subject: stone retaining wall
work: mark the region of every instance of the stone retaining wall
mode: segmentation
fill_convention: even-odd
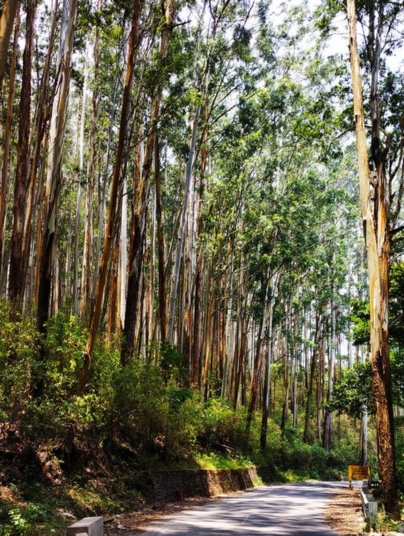
[[[171,501],[194,496],[210,497],[218,494],[247,489],[268,481],[270,476],[265,468],[250,467],[238,470],[193,470],[171,471],[155,471],[145,473],[146,481],[144,479],[143,484],[147,483],[148,495],[155,500]]]

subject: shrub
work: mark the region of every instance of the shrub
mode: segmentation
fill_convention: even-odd
[[[37,352],[37,336],[34,323],[31,319],[24,317],[16,317],[12,312],[10,306],[3,300],[0,304],[0,400],[1,408],[0,419],[5,420],[15,420],[20,418],[24,413],[30,394],[32,371],[35,364],[35,359]]]

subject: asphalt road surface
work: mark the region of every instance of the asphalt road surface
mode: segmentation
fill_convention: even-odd
[[[342,487],[347,486],[347,482],[306,482],[303,483],[263,487],[225,498],[219,501],[211,502],[200,507],[163,518],[150,524],[145,530],[146,536],[161,536],[165,535],[188,536],[257,536],[262,534],[281,536],[337,536],[336,532],[330,529],[323,519],[322,514],[328,500]]]

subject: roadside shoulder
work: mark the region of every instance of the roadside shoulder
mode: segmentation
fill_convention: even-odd
[[[364,529],[365,523],[362,509],[359,488],[350,489],[346,488],[342,488],[331,498],[324,513],[324,518],[327,524],[336,532],[341,536],[357,536],[362,534]]]

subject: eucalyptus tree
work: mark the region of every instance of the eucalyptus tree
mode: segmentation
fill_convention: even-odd
[[[388,127],[388,119],[382,116],[383,108],[380,101],[380,83],[382,55],[386,48],[395,45],[391,33],[395,25],[403,21],[404,7],[401,3],[393,4],[382,1],[377,1],[358,5],[358,11],[354,1],[350,0],[347,4],[351,71],[352,79],[361,203],[361,214],[365,232],[369,279],[370,315],[370,359],[372,364],[373,390],[376,407],[376,419],[379,466],[386,510],[395,517],[399,517],[395,463],[395,449],[389,347],[389,321],[388,317],[390,260],[392,245],[392,236],[399,230],[396,226],[399,215],[404,177],[402,171],[392,173],[392,167],[388,165],[392,158],[390,145],[395,141],[382,127]],[[369,30],[365,38],[365,65],[369,67],[370,81],[369,103],[371,124],[370,134],[371,140],[369,152],[366,130],[356,24],[358,17],[361,23],[367,22]],[[394,179],[398,179],[397,199],[397,211],[393,210]]]
[[[99,75],[100,67],[99,63],[100,49],[100,25],[96,24],[94,29],[93,46],[93,79],[91,85],[91,111],[88,147],[87,174],[87,180],[85,197],[83,250],[82,261],[80,303],[80,309],[81,313],[88,313],[92,308],[90,304],[93,303],[93,294],[92,269],[94,255],[93,238],[94,220],[93,213],[96,167],[96,143],[97,123],[99,116],[100,103],[99,80]]]
[[[358,157],[361,216],[366,246],[371,316],[370,337],[370,357],[373,374],[373,391],[376,401],[376,419],[379,465],[386,509],[393,517],[398,515],[395,469],[394,438],[389,351],[389,274],[393,239],[401,230],[401,209],[403,186],[403,174],[401,164],[402,130],[395,114],[390,112],[400,92],[398,77],[390,72],[389,58],[402,43],[401,33],[403,25],[404,7],[401,2],[376,1],[360,2],[347,2],[351,75],[353,90],[354,120]],[[319,11],[323,28],[329,28],[329,22],[344,6],[337,2],[324,2]],[[359,43],[357,29],[363,29],[363,39]],[[363,72],[359,64],[362,59]],[[369,127],[366,121],[369,117]]]
[[[89,73],[89,62],[87,57],[89,50],[89,39],[86,43],[83,71],[83,82],[81,102],[80,119],[78,141],[78,186],[75,217],[73,226],[74,232],[73,274],[72,289],[73,312],[77,315],[79,311],[79,293],[78,289],[79,275],[79,260],[80,230],[80,225],[82,210],[82,177],[84,173],[85,127],[86,117],[87,92]]]
[[[20,23],[19,11],[17,13],[13,43],[13,50],[10,63],[9,86],[6,116],[6,120],[4,125],[3,142],[3,153],[1,173],[0,210],[0,291],[3,295],[6,284],[8,264],[8,260],[6,256],[5,239],[5,232],[7,208],[7,202],[9,187],[9,171],[11,158],[10,144],[11,146],[13,118],[13,112],[15,88],[17,60],[19,49],[18,43]]]
[[[279,26],[268,10],[271,2],[225,0],[192,2],[97,1],[97,6],[65,0],[59,46],[59,8],[56,0],[49,16],[48,50],[34,62],[38,84],[34,115],[27,82],[21,95],[20,149],[12,158],[28,172],[19,171],[16,192],[24,189],[24,198],[19,199],[12,244],[18,245],[17,226],[24,221],[23,252],[30,251],[30,263],[39,267],[34,287],[38,304],[38,328],[44,332],[49,315],[73,296],[75,313],[80,297],[80,310],[91,323],[78,390],[81,394],[87,383],[97,335],[108,317],[108,337],[122,335],[121,364],[126,365],[135,355],[156,356],[156,363],[167,349],[164,343],[154,355],[155,342],[174,343],[188,360],[189,383],[209,396],[223,396],[233,407],[246,406],[248,430],[257,409],[261,409],[261,447],[265,449],[272,401],[276,398],[270,387],[279,379],[271,375],[275,359],[283,383],[276,393],[283,406],[283,428],[287,428],[291,409],[295,429],[299,424],[299,408],[304,408],[304,437],[310,442],[310,427],[316,418],[316,436],[330,446],[331,419],[320,404],[332,395],[341,283],[346,267],[343,260],[347,242],[337,234],[350,226],[333,221],[345,218],[346,201],[336,183],[339,158],[337,139],[345,129],[334,108],[340,75],[339,62],[322,60],[318,46],[303,48],[311,37],[304,9],[293,7]],[[13,250],[9,290],[12,299],[15,283],[23,286],[17,270],[18,252]],[[395,170],[401,154],[396,142]],[[84,52],[84,32],[90,45]],[[74,31],[76,8],[80,19]],[[6,205],[0,198],[0,215]],[[60,57],[56,65],[54,45]],[[85,202],[80,189],[86,187]]]
[[[17,150],[17,166],[14,190],[13,223],[11,238],[11,249],[8,292],[9,298],[17,312],[22,312],[23,300],[28,262],[27,253],[24,249],[26,215],[31,176],[29,167],[30,155],[29,146],[31,119],[31,98],[32,52],[36,1],[30,0],[26,4],[25,37],[25,44],[23,58],[23,68],[20,101],[19,132]]]
[[[333,186],[327,178],[330,157],[338,158],[340,152],[337,140],[343,130],[338,111],[334,110],[332,104],[341,70],[341,64],[333,58],[327,61],[322,60],[318,48],[314,47],[306,53],[306,62],[293,63],[292,44],[284,58],[280,60],[278,69],[288,74],[279,80],[277,91],[278,95],[274,92],[274,102],[282,103],[284,107],[281,123],[276,130],[280,135],[279,143],[284,153],[284,164],[278,155],[278,194],[275,193],[275,208],[277,233],[276,240],[277,245],[272,255],[272,270],[280,270],[284,275],[279,282],[295,277],[293,299],[299,302],[297,288],[302,285],[298,278],[305,278],[326,247],[329,252],[338,230],[334,228],[328,235],[323,231],[333,225],[328,216],[332,206],[337,212],[342,190]],[[300,335],[296,337],[300,322],[297,317],[285,330],[291,332],[290,349],[293,357],[284,369],[293,372],[293,409],[295,426],[297,414],[297,381],[301,350],[296,348]],[[325,333],[325,324],[321,330],[317,321],[317,335],[313,334],[319,348],[323,347],[321,333]],[[285,374],[285,398],[287,402],[291,379]],[[311,29],[300,29],[299,35],[301,39],[310,35]],[[307,394],[309,401],[313,389],[314,369]],[[294,308],[290,302],[287,315],[295,316]],[[263,35],[261,42],[264,52],[268,54]],[[330,385],[332,381],[332,365],[329,369]],[[313,281],[314,286],[325,284],[321,281]],[[278,148],[271,153],[282,155]],[[263,418],[262,437],[265,429],[265,419]],[[264,405],[263,416],[269,411]],[[306,407],[307,420],[310,412]],[[296,40],[297,36],[292,36],[291,41]],[[312,366],[317,361],[313,357]],[[306,421],[306,431],[310,424]],[[342,267],[341,274],[346,273]],[[260,444],[265,445],[263,438]]]
[[[7,53],[15,19],[16,17],[19,4],[18,0],[5,0],[0,19],[0,87],[1,87],[4,77],[7,59]]]
[[[49,150],[47,170],[44,228],[38,252],[39,278],[37,293],[37,327],[40,332],[44,332],[49,313],[52,285],[52,271],[54,266],[56,247],[56,237],[58,208],[62,179],[62,169],[63,147],[66,125],[68,101],[70,86],[71,64],[77,8],[77,0],[64,0],[62,8],[62,16],[59,49],[58,53],[56,90],[53,102],[51,124],[49,140]]]
[[[232,98],[242,77],[242,70],[237,64],[241,51],[240,38],[237,32],[232,33],[235,18],[238,14],[244,22],[248,14],[246,6],[231,2],[218,2],[216,8],[206,2],[200,2],[196,7],[182,13],[192,21],[190,29],[180,24],[169,40],[173,51],[169,60],[172,73],[167,83],[167,97],[163,99],[159,135],[162,158],[162,167],[155,159],[156,190],[162,186],[157,205],[159,244],[159,274],[158,305],[160,322],[160,338],[163,334],[188,355],[193,385],[201,385],[202,355],[210,346],[202,336],[202,330],[211,331],[214,318],[206,310],[203,295],[205,285],[210,286],[209,263],[204,253],[205,235],[203,231],[205,214],[204,197],[209,188],[209,175],[212,168],[210,146],[215,143],[215,135],[222,143],[220,120],[232,111]],[[167,160],[167,149],[173,153],[174,158]],[[185,177],[185,185],[178,181],[178,176]],[[164,178],[162,185],[159,172],[160,167]],[[226,38],[226,31],[231,36],[230,43]],[[166,231],[165,237],[162,233],[162,222]],[[162,247],[164,241],[167,245],[167,251]],[[239,50],[235,54],[236,43]],[[206,320],[205,312],[210,319]]]
[[[266,440],[266,426],[269,409],[269,383],[270,363],[273,340],[268,340],[274,305],[273,297],[280,282],[279,275],[282,271],[306,270],[316,246],[315,231],[322,218],[314,217],[318,208],[315,200],[317,192],[314,186],[295,196],[296,207],[300,207],[300,216],[288,205],[287,187],[293,194],[293,185],[302,174],[310,182],[309,166],[318,165],[313,145],[323,154],[329,149],[336,125],[327,91],[332,75],[320,62],[316,57],[299,70],[293,62],[293,53],[275,62],[283,47],[269,44],[269,33],[267,28],[265,34],[258,37],[263,62],[249,61],[249,77],[241,77],[233,112],[223,115],[210,129],[210,143],[216,150],[209,152],[208,167],[205,196],[205,213],[201,238],[204,265],[207,269],[205,283],[206,307],[202,313],[205,343],[202,353],[202,370],[205,396],[218,380],[221,384],[221,394],[230,398],[234,406],[247,403],[247,385],[251,381],[249,392],[249,423],[258,404],[264,364],[266,369],[265,380],[264,409],[262,443]],[[315,224],[306,245],[303,237],[307,229],[305,211],[312,211]],[[294,256],[301,254],[301,265],[293,267]],[[316,71],[314,65],[319,66],[316,85],[310,80]],[[292,64],[299,72],[290,74]],[[319,88],[314,96],[313,87]]]
[[[80,378],[78,386],[78,392],[82,393],[88,381],[96,337],[100,319],[111,248],[114,234],[114,230],[117,207],[119,186],[123,161],[127,128],[127,121],[130,102],[130,94],[133,77],[137,43],[140,12],[140,4],[138,0],[134,0],[132,15],[129,47],[128,49],[125,82],[120,119],[119,137],[111,184],[111,189],[109,203],[109,210],[102,256],[100,263],[95,296],[94,308],[91,315],[90,329],[84,356],[84,363],[80,374]]]
[[[121,362],[126,365],[133,356],[137,315],[140,280],[143,261],[143,252],[146,229],[151,176],[156,140],[163,89],[161,77],[154,90],[150,108],[150,120],[146,140],[145,152],[138,194],[138,203],[133,216],[134,221],[133,226],[134,230],[129,261],[129,271],[126,312],[123,333],[123,342],[121,352]],[[159,50],[160,60],[163,66],[167,59],[169,38],[171,34],[174,14],[174,4],[172,0],[168,0],[162,4],[162,12],[161,16],[163,20]]]
[[[45,11],[50,20],[45,57],[41,63],[40,54],[36,61],[38,72],[41,67],[43,72],[38,76],[37,95],[34,118],[31,133],[31,147],[32,155],[30,159],[29,174],[29,191],[26,195],[27,203],[25,210],[25,218],[22,248],[23,270],[27,270],[30,281],[26,281],[24,291],[26,304],[32,303],[37,304],[37,292],[39,277],[39,265],[35,261],[34,244],[40,250],[43,218],[45,164],[42,154],[48,136],[50,119],[52,109],[51,104],[55,95],[55,81],[52,77],[54,52],[58,29],[59,11],[59,0],[54,0],[49,13]]]
[[[189,300],[189,316],[194,324],[189,327],[192,334],[192,342],[190,346],[193,385],[201,385],[202,346],[201,335],[203,276],[203,267],[205,263],[204,250],[204,224],[205,192],[208,185],[208,167],[213,144],[210,138],[217,136],[216,125],[221,129],[220,121],[226,110],[227,102],[231,100],[250,79],[250,74],[252,59],[250,45],[252,35],[249,28],[252,4],[247,2],[237,7],[229,1],[212,8],[210,4],[210,14],[212,19],[210,39],[201,47],[207,57],[202,81],[201,96],[202,103],[201,110],[202,124],[199,149],[200,159],[199,168],[194,186],[194,205],[196,209],[194,237],[188,246],[189,250],[196,246],[196,255],[192,265],[195,291],[194,308],[191,312],[191,300]],[[230,366],[228,355],[231,334],[223,334],[222,351],[224,355],[222,367],[223,371],[222,396],[226,393]],[[222,318],[222,328],[230,329],[232,305],[231,300],[226,320]],[[222,37],[231,29],[232,38],[229,44]],[[230,288],[233,284],[233,272],[228,275]],[[240,21],[234,25],[235,16]],[[205,387],[207,377],[205,373]]]
[[[99,0],[97,10],[88,12],[91,31],[92,55],[90,52],[89,87],[91,95],[90,120],[87,148],[88,156],[85,177],[86,189],[84,215],[84,229],[80,297],[80,311],[89,319],[94,307],[97,278],[105,232],[105,221],[108,199],[108,190],[113,163],[119,141],[115,134],[119,131],[120,103],[125,77],[125,62],[127,42],[127,22],[130,15],[130,4],[117,5]],[[129,134],[124,155],[124,168],[129,156]],[[122,196],[122,187],[120,183],[118,197]],[[113,314],[116,315],[116,309],[112,306]],[[105,287],[108,288],[108,275]],[[128,121],[132,114],[128,114]],[[84,27],[82,33],[86,32]]]

